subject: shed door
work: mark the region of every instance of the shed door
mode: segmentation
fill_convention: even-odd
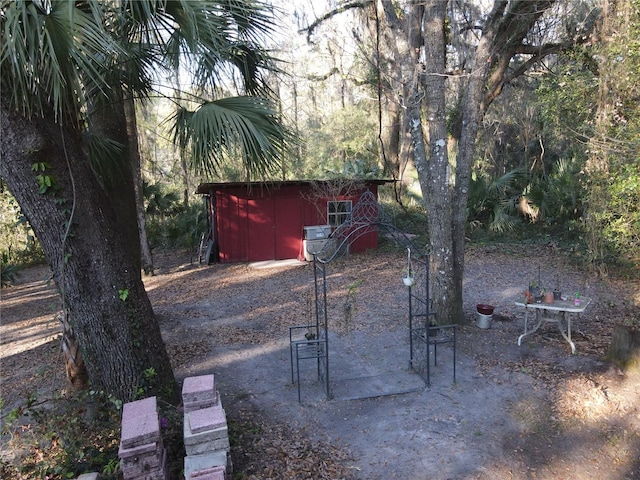
[[[274,200],[274,222],[275,246],[274,257],[276,260],[297,258],[301,251],[302,239],[302,227],[303,223],[301,201],[297,198],[276,197]]]
[[[274,203],[272,199],[250,199],[248,202],[248,226],[247,230],[248,238],[248,261],[255,261],[270,260],[274,259],[275,245],[274,227],[273,218]]]

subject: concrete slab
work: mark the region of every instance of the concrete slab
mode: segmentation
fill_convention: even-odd
[[[222,450],[229,451],[230,445],[228,437],[225,437],[217,440],[213,440],[206,442],[199,443],[191,445],[185,445],[185,450],[187,455],[198,455]]]
[[[220,403],[215,406],[191,412],[186,415],[188,420],[190,431],[193,434],[201,433],[205,431],[223,427],[227,424],[226,416],[221,404]]]
[[[196,480],[224,480],[226,472],[226,467],[223,466],[219,467],[215,467],[199,471],[193,472],[189,478]]]
[[[183,429],[184,433],[184,439],[185,445],[194,445],[207,442],[228,438],[228,430],[227,426],[205,431],[200,433],[194,434],[190,432],[187,423],[186,421]]]
[[[76,480],[97,480],[100,478],[99,477],[98,473],[94,472],[90,473],[88,473],[80,475]]]
[[[186,456],[184,462],[184,473],[185,479],[191,478],[195,472],[213,468],[214,467],[226,467],[227,463],[227,451],[220,451],[218,452],[201,455]]]
[[[161,445],[161,441],[139,445],[131,448],[125,448],[121,443],[119,447],[118,455],[121,460],[126,459],[131,457],[135,457],[160,451],[162,447]]]
[[[284,260],[273,260],[254,262],[250,263],[249,266],[256,269],[279,268],[284,267],[301,266],[308,265],[308,262],[300,261],[296,259],[286,259]]]
[[[182,398],[184,403],[204,402],[205,401],[215,400],[216,395],[215,384],[215,378],[213,374],[209,374],[207,375],[194,376],[185,378],[182,389]]]
[[[131,402],[125,403],[123,406],[123,412],[122,414],[123,418],[129,417],[133,418],[154,413],[157,413],[157,400],[155,396]]]
[[[160,430],[158,414],[153,412],[153,414],[143,415],[131,418],[131,416],[123,417],[121,437],[121,445],[123,449],[127,449],[155,442],[160,438]]]

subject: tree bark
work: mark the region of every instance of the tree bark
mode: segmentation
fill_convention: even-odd
[[[138,231],[140,242],[142,269],[147,275],[153,275],[154,272],[153,259],[146,231],[146,219],[144,207],[143,185],[141,171],[141,158],[139,146],[135,105],[133,98],[129,97],[124,102],[125,115],[127,124],[127,132],[130,148],[130,162],[134,183],[134,190]]]
[[[482,116],[485,111],[483,110],[486,80],[490,70],[492,49],[496,29],[506,6],[506,2],[496,2],[476,50],[475,59],[470,68],[472,73],[466,85],[462,103],[462,120],[460,128],[460,137],[456,159],[455,172],[455,183],[453,199],[452,230],[454,269],[453,280],[451,286],[451,297],[455,299],[453,309],[454,318],[458,318],[464,322],[464,317],[462,309],[462,302],[464,266],[465,233],[467,221],[467,213],[468,191],[473,160],[475,152],[477,135]]]
[[[106,391],[127,402],[141,393],[159,395],[171,401],[177,400],[177,391],[170,363],[153,310],[143,285],[139,266],[132,251],[139,252],[137,236],[126,230],[132,226],[127,220],[126,213],[115,211],[112,201],[97,178],[85,155],[81,136],[56,124],[52,119],[27,119],[10,111],[3,102],[0,108],[1,132],[2,136],[0,173],[21,206],[43,248],[61,296],[63,310],[68,312],[68,318],[78,339],[92,388]],[[44,174],[54,181],[54,186],[41,194],[32,167],[35,163],[44,165]],[[129,195],[121,193],[120,200]],[[136,239],[132,246],[129,240]]]
[[[423,88],[425,100],[425,115],[427,123],[429,142],[429,154],[425,164],[419,164],[416,156],[416,166],[420,176],[420,182],[427,211],[431,249],[431,260],[432,296],[439,323],[458,323],[462,321],[462,303],[450,297],[454,291],[454,267],[452,229],[453,220],[452,203],[452,189],[447,144],[446,106],[445,89],[446,85],[445,64],[445,25],[447,0],[434,0],[425,3],[422,27],[424,42],[424,71],[420,76],[420,83]]]
[[[611,342],[608,354],[609,358],[623,368],[636,368],[640,367],[640,328],[623,325],[615,325],[612,334]]]

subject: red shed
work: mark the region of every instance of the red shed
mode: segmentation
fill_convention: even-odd
[[[212,244],[210,262],[218,261],[224,263],[289,259],[305,259],[304,245],[312,238],[305,239],[305,233],[321,236],[345,221],[363,193],[369,189],[377,199],[378,186],[389,180],[365,180],[358,187],[340,188],[330,181],[284,181],[264,183],[203,183],[198,186],[196,193],[204,195],[208,200],[208,216],[210,228],[210,240]],[[350,248],[354,253],[377,247],[378,243],[377,231],[373,231],[362,236]],[[312,226],[327,226],[319,230],[306,228]]]

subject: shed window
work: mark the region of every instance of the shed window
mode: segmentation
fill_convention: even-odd
[[[352,210],[352,202],[350,199],[345,201],[331,201],[327,202],[327,220],[328,224],[335,227],[340,225],[346,221],[350,219]]]

